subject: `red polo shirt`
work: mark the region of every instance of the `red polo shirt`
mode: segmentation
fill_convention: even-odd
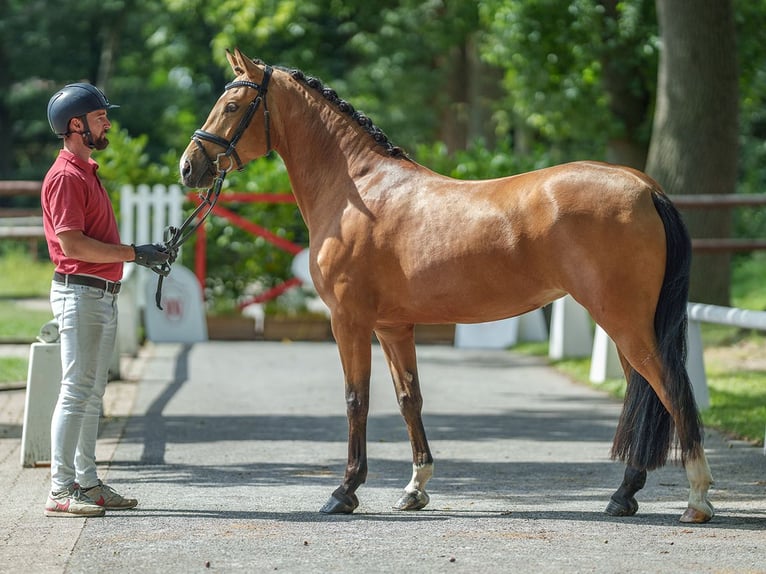
[[[111,281],[118,281],[122,278],[123,263],[91,263],[69,258],[64,253],[57,235],[63,231],[80,230],[84,235],[105,243],[120,244],[119,231],[110,198],[96,174],[99,165],[92,159],[85,161],[63,148],[54,163],[44,178],[41,196],[44,230],[50,256],[56,271],[65,274],[80,274],[93,275]]]

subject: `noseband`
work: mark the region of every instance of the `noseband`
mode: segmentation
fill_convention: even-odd
[[[266,96],[272,72],[272,67],[267,65],[264,69],[264,76],[261,84],[244,80],[231,82],[225,86],[224,91],[239,87],[247,87],[256,90],[256,96],[250,103],[245,113],[242,117],[230,141],[215,134],[202,130],[195,130],[192,139],[205,158],[212,175],[215,176],[222,172],[226,172],[230,166],[232,156],[239,170],[243,170],[243,165],[236,150],[236,146],[244,132],[248,127],[262,101],[264,106],[264,118],[267,152],[271,151],[269,113],[267,107]],[[203,140],[217,145],[225,149],[224,153],[217,154],[215,161],[207,154],[201,142]],[[225,170],[220,165],[221,157],[229,158],[230,162]]]

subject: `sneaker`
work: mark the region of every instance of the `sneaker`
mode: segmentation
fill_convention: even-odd
[[[134,508],[138,503],[137,499],[130,498],[126,498],[119,494],[113,489],[99,480],[97,485],[86,489],[82,489],[82,493],[83,497],[91,502],[91,503],[110,510],[121,510]]]
[[[72,485],[67,488],[55,493],[51,492],[46,503],[44,512],[45,516],[52,517],[99,517],[104,516],[105,512],[104,508],[95,504],[81,493],[81,491],[76,485]]]

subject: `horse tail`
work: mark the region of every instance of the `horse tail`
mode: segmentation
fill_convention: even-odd
[[[654,326],[663,373],[663,385],[678,419],[668,412],[644,377],[632,368],[629,376],[623,410],[618,425],[612,449],[612,457],[620,459],[637,468],[651,470],[664,466],[676,434],[683,464],[689,455],[698,453],[702,446],[702,424],[686,368],[687,346],[687,307],[691,260],[691,241],[686,227],[678,211],[666,195],[658,190],[652,190],[652,200],[665,228],[666,240],[666,267],[654,318]]]

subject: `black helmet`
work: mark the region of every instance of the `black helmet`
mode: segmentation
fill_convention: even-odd
[[[76,83],[67,85],[52,96],[48,104],[47,111],[49,123],[53,132],[62,137],[68,133],[68,126],[70,119],[81,116],[96,110],[118,108],[119,106],[110,104],[103,92],[94,85],[86,83]]]

